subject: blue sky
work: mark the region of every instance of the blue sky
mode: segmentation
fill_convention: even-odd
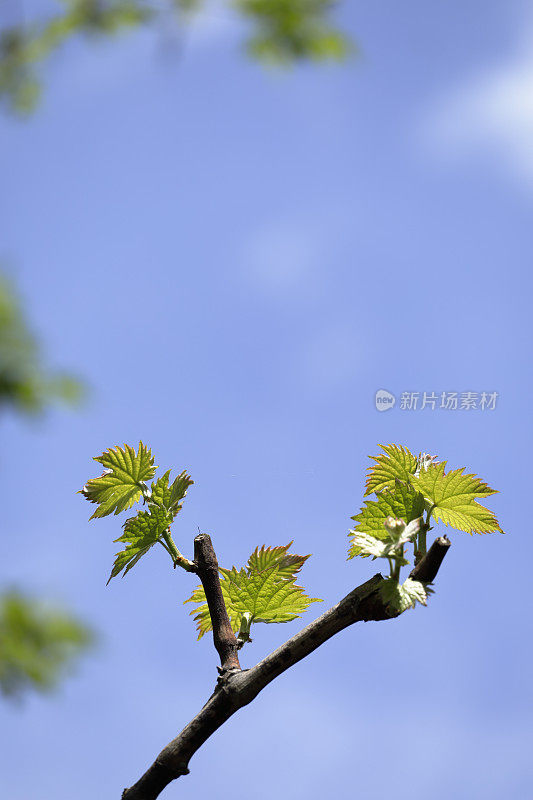
[[[100,646],[52,698],[28,698],[22,707],[3,706],[1,794],[10,800],[117,798],[204,703],[215,681],[215,653],[207,637],[198,644],[185,607],[194,579],[170,569],[164,552],[150,554],[126,579],[105,586],[121,526],[117,517],[88,523],[90,508],[75,491],[99,471],[91,458],[116,443],[146,441],[162,468],[189,469],[195,481],[174,531],[178,546],[190,556],[197,526],[211,533],[221,565],[242,564],[256,545],[294,543],[295,552],[313,553],[301,577],[311,595],[325,598],[305,615],[310,621],[377,570],[366,561],[345,561],[349,518],[360,509],[367,458],[383,442],[398,442],[468,468],[501,492],[488,500],[507,535],[455,534],[430,607],[406,613],[398,621],[353,627],[288,672],[216,734],[191,762],[191,775],[168,788],[164,796],[204,800],[225,781],[238,780],[237,795],[264,800],[277,790],[293,798],[421,798],[469,798],[525,800],[532,777],[529,600],[530,534],[523,522],[531,444],[530,308],[533,171],[533,4],[522,2],[406,2],[344,4],[338,17],[360,44],[361,56],[340,67],[301,67],[286,74],[270,73],[241,57],[239,26],[217,9],[182,42],[167,33],[143,34],[96,46],[74,44],[53,59],[46,71],[45,102],[27,123],[6,117],[0,122],[2,250],[52,365],[73,368],[91,384],[91,400],[80,412],[55,411],[38,425],[3,419],[1,472],[4,490],[0,580],[68,604],[100,632]],[[402,410],[398,400],[402,392],[499,392],[495,410]],[[242,652],[242,666],[251,666],[302,626],[256,626],[254,642]],[[395,408],[379,414],[373,399],[379,388],[398,397]]]

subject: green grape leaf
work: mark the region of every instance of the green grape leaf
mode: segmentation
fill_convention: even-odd
[[[408,578],[401,584],[393,578],[388,578],[380,587],[380,591],[383,601],[394,609],[401,613],[406,610],[415,606],[416,602],[427,605],[427,590],[422,582]]]
[[[240,628],[243,614],[247,613],[251,615],[251,622],[277,623],[288,622],[296,618],[308,608],[310,604],[322,600],[308,597],[302,587],[296,585],[296,578],[293,573],[299,570],[308,556],[292,556],[286,553],[290,544],[283,547],[256,549],[249,559],[246,567],[239,570],[235,567],[228,569],[220,568],[221,578],[221,588],[232,628],[237,635]],[[198,586],[187,601],[199,604],[191,613],[196,621],[199,639],[212,628],[211,620],[203,587]]]
[[[170,502],[170,496],[169,477],[172,469],[169,469],[155,481],[151,485],[151,493],[149,502],[163,508],[168,509]]]
[[[123,448],[119,447],[111,448],[94,459],[104,465],[105,471],[99,478],[90,479],[80,491],[90,502],[98,504],[98,507],[90,519],[107,516],[112,513],[117,514],[129,508],[140,499],[146,481],[153,479],[156,469],[151,451],[140,441],[138,452],[132,447],[125,444]]]
[[[124,524],[124,534],[114,541],[126,543],[125,549],[116,554],[116,558],[109,578],[107,582],[118,575],[124,570],[123,577],[140,559],[156,543],[161,540],[163,532],[169,527],[169,515],[165,509],[154,506],[148,511],[139,511],[137,515],[128,519]]]
[[[412,479],[413,486],[422,493],[433,506],[432,514],[437,521],[441,521],[446,525],[470,533],[503,532],[494,514],[488,509],[478,503],[475,498],[485,498],[497,492],[473,474],[464,474],[464,467],[445,473],[446,461],[438,464],[430,464],[426,471],[422,471],[418,477]]]
[[[394,486],[395,480],[408,481],[417,469],[417,458],[405,447],[393,444],[379,445],[384,452],[380,455],[369,457],[377,462],[367,469],[368,475],[365,487],[365,497],[372,493],[379,492],[386,488]]]
[[[320,601],[319,599],[306,596],[303,588],[296,585],[294,578],[288,580],[279,576],[279,567],[273,567],[258,574],[248,574],[243,570],[222,571],[227,584],[227,593],[232,608],[241,613],[248,612],[252,613],[252,622],[274,623],[287,622],[296,618],[308,608],[311,603]]]
[[[287,550],[292,546],[293,540],[284,546],[279,546],[271,548],[264,545],[261,548],[257,547],[248,560],[247,564],[247,568],[250,573],[259,573],[266,569],[276,566],[278,567],[278,577],[285,579],[293,577],[299,572],[310,555],[302,556],[287,553]]]
[[[170,500],[170,507],[177,507],[179,511],[182,506],[179,502],[184,499],[189,486],[193,484],[194,482],[185,470],[174,480],[174,481],[170,487],[171,491]]]
[[[194,482],[185,470],[169,486],[169,478],[171,470],[167,470],[157,481],[152,483],[151,488],[151,492],[150,503],[161,507],[169,511],[173,517],[182,509],[182,502],[187,492],[188,487],[194,483]]]
[[[395,478],[393,488],[388,488],[379,493],[376,500],[367,500],[359,513],[351,518],[357,523],[348,535],[352,540],[355,533],[366,533],[378,539],[385,540],[390,536],[384,526],[385,519],[390,516],[401,519],[408,523],[420,517],[424,510],[424,496],[409,484]],[[366,556],[359,549],[357,545],[352,541],[349,549],[348,560],[359,555]]]

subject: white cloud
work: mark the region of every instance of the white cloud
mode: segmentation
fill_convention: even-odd
[[[421,125],[422,143],[432,151],[442,157],[455,159],[465,157],[490,159],[494,165],[512,174],[533,188],[533,26],[528,19],[528,24],[522,26],[528,35],[520,35],[513,51],[497,63],[487,66],[475,74],[466,77],[463,83],[454,87],[427,110]]]

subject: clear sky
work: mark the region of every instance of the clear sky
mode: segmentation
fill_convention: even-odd
[[[169,787],[163,797],[202,800],[234,781],[236,798],[353,798],[525,800],[532,786],[530,575],[532,552],[529,524],[531,421],[530,331],[533,173],[533,3],[506,0],[347,2],[338,17],[360,44],[360,56],[341,67],[302,67],[282,75],[263,70],[240,54],[241,31],[218,10],[184,39],[159,31],[92,46],[73,44],[47,67],[45,101],[30,121],[0,120],[2,257],[16,276],[29,315],[42,337],[51,364],[77,370],[93,387],[90,402],[79,412],[55,411],[39,424],[2,420],[0,580],[66,603],[100,632],[100,646],[52,698],[29,697],[21,707],[2,705],[0,795],[8,800],[89,800],[118,797],[201,707],[214,686],[216,657],[208,636],[197,644],[186,600],[195,578],[172,570],[162,548],[106,588],[121,518],[87,522],[91,508],[76,491],[99,470],[91,458],[114,444],[147,442],[162,468],[189,469],[195,481],[173,530],[179,547],[190,557],[197,526],[211,533],[221,565],[242,564],[256,545],[294,543],[295,552],[312,553],[301,578],[310,595],[325,598],[305,615],[308,622],[377,570],[368,560],[346,561],[348,529],[361,504],[367,458],[383,442],[397,442],[468,468],[501,492],[488,500],[507,535],[456,534],[430,604],[392,622],[355,625],[281,677],[219,731],[191,761],[191,775]],[[401,393],[498,392],[495,409],[403,409]],[[240,660],[250,667],[304,624],[258,625]],[[380,388],[397,396],[396,407],[380,414],[373,399]]]

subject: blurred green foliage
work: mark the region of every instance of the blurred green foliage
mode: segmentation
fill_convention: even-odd
[[[35,414],[41,412],[54,400],[60,400],[70,404],[78,402],[82,398],[84,391],[81,382],[68,374],[48,372],[43,366],[38,341],[30,331],[15,291],[9,280],[0,273],[0,412],[8,407],[24,414]]]
[[[0,595],[0,690],[6,697],[18,697],[30,688],[42,691],[52,690],[72,664],[72,660],[91,644],[93,636],[89,630],[64,611],[45,607],[38,600],[24,596],[15,590]]]
[[[46,22],[38,21],[3,30],[0,34],[0,97],[4,99],[12,109],[22,112],[27,112],[33,109],[40,96],[40,84],[35,70],[36,66],[68,39],[77,34],[89,35],[104,34],[112,34],[123,29],[136,26],[148,20],[152,15],[141,0],[112,0],[108,3],[97,0],[63,0],[63,11]]]
[[[209,0],[164,0],[159,4],[152,5],[148,0],[61,0],[61,11],[46,21],[36,21],[15,27],[7,28],[0,32],[0,97],[9,108],[23,113],[31,111],[39,99],[41,88],[37,70],[38,64],[71,37],[82,36],[108,35],[145,25],[163,17],[167,25],[170,11],[178,17],[178,24],[183,25],[197,13],[210,14]],[[344,58],[351,50],[349,39],[330,22],[337,1],[333,0],[227,0],[228,9],[245,19],[251,25],[251,33],[246,43],[246,49],[251,56],[263,62],[287,65],[298,61],[319,60],[338,60]]]
[[[14,590],[0,595],[0,692],[7,696],[19,696],[29,688],[45,691],[54,687],[76,655],[90,645],[93,635],[84,625],[66,612],[47,608],[39,601]],[[44,411],[56,398],[70,403],[78,401],[83,391],[82,383],[68,375],[51,373],[43,367],[38,341],[29,329],[21,306],[11,282],[0,272],[0,412],[9,408],[24,415],[32,415]]]
[[[247,48],[251,55],[261,60],[273,63],[288,64],[300,60],[312,60],[343,59],[351,49],[349,41],[345,35],[328,23],[329,17],[336,3],[331,0],[236,0],[235,5],[253,24],[255,30],[247,44]]]

